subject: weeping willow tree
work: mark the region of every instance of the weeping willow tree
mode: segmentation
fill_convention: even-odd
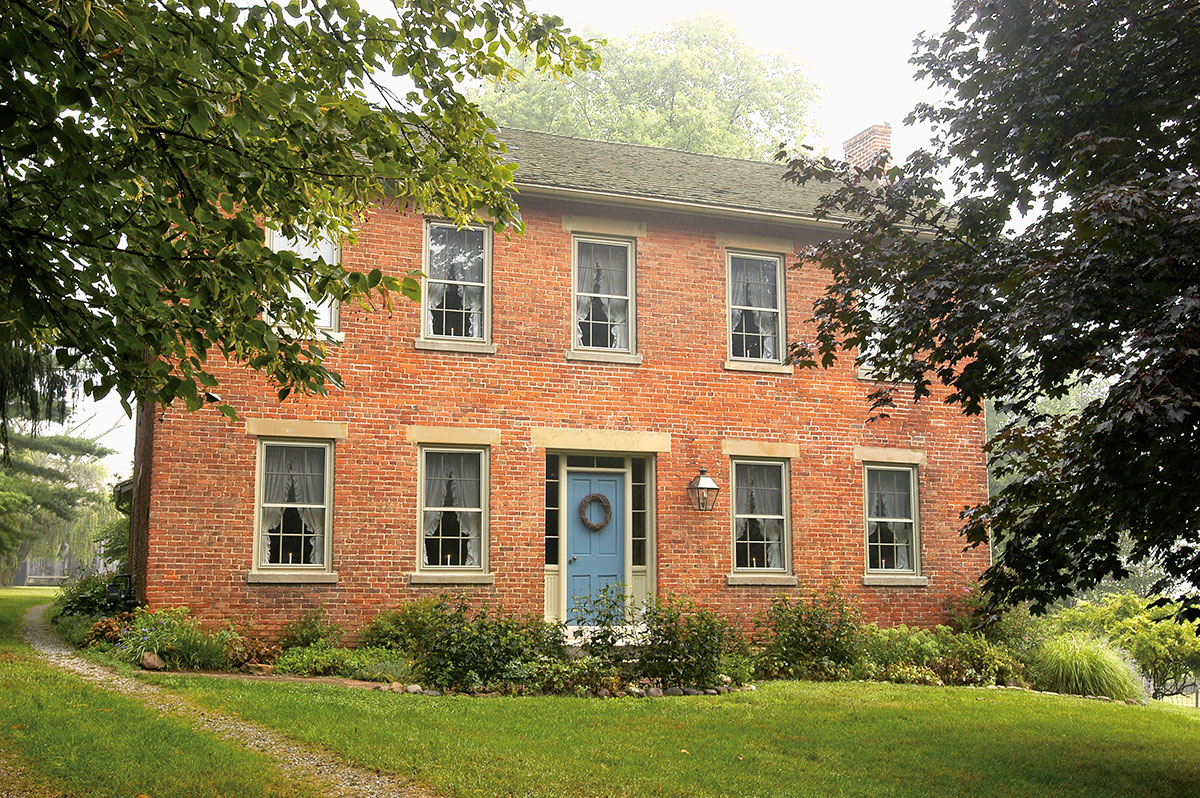
[[[66,550],[90,559],[99,526],[111,521],[103,483],[108,475],[101,460],[110,451],[95,441],[69,432],[62,434],[43,434],[46,422],[65,422],[81,375],[76,371],[61,368],[46,348],[24,347],[9,342],[0,346],[0,442],[4,448],[0,467],[0,581],[9,581],[16,565],[27,556],[54,556]]]

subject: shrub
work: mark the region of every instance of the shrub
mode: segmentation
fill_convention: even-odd
[[[553,694],[571,694],[584,695],[606,689],[613,693],[624,687],[624,677],[620,669],[597,657],[585,656],[575,660],[554,659],[542,657],[531,661],[514,662],[505,670],[504,681],[509,688],[515,687],[518,691],[527,690]]]
[[[644,630],[638,649],[637,667],[639,676],[656,680],[666,686],[714,686],[718,680],[722,653],[732,633],[727,622],[713,611],[698,606],[688,599],[669,596],[665,598],[655,597],[647,602],[642,615]]]
[[[901,662],[896,662],[885,666],[876,673],[877,680],[901,684],[908,684],[938,686],[943,686],[944,682],[932,668],[923,665]]]
[[[861,633],[860,616],[857,608],[830,587],[822,596],[792,598],[782,595],[776,597],[767,611],[756,619],[757,636],[762,649],[760,663],[765,675],[825,679],[844,678],[858,658]]]
[[[284,650],[295,647],[307,647],[323,643],[334,648],[340,644],[343,636],[343,630],[339,625],[326,622],[324,606],[319,606],[306,612],[299,618],[287,624],[282,631],[279,642],[280,648]]]
[[[1077,631],[1108,639],[1131,656],[1144,677],[1150,682],[1153,696],[1157,698],[1182,692],[1194,683],[1196,672],[1200,671],[1200,639],[1195,621],[1182,623],[1176,619],[1177,606],[1165,602],[1159,607],[1158,600],[1143,598],[1129,592],[1109,595],[1094,603],[1084,601],[1053,616],[1051,620],[1058,630],[1064,632]]]
[[[229,665],[226,649],[231,633],[227,631],[205,632],[185,607],[175,607],[152,611],[142,607],[135,610],[129,623],[120,629],[120,642],[114,646],[114,653],[121,659],[136,665],[144,652],[156,653],[168,667],[179,669],[228,669]]]
[[[578,626],[588,627],[586,632],[576,632],[580,647],[585,655],[599,659],[610,667],[623,668],[633,627],[637,620],[637,611],[630,603],[626,594],[626,585],[619,583],[611,583],[603,587],[597,596],[573,597]]]
[[[1049,638],[1037,649],[1034,659],[1035,684],[1042,689],[1078,695],[1099,695],[1121,700],[1141,697],[1143,693],[1139,679],[1129,664],[1109,644],[1089,634],[1076,632]]]
[[[112,579],[112,575],[80,570],[63,584],[58,595],[52,604],[51,612],[54,617],[71,616],[96,617],[104,615],[108,609],[106,595],[107,587]]]
[[[260,639],[246,634],[239,633],[231,627],[229,636],[227,640],[227,658],[232,668],[241,668],[251,663],[258,664],[272,664],[280,654],[281,648],[276,645],[271,645]]]
[[[871,624],[861,628],[860,649],[864,661],[881,670],[893,666],[925,666],[942,654],[942,645],[937,636],[929,630],[908,627],[904,625],[888,628],[881,628]]]
[[[299,646],[286,649],[280,653],[274,664],[274,673],[311,677],[328,676],[347,678],[359,678],[359,674],[372,673],[379,677],[398,662],[396,652],[379,648],[363,648],[353,649],[331,645],[323,640],[308,646]],[[366,680],[382,680],[380,677]]]
[[[736,685],[744,685],[753,680],[755,671],[755,662],[753,657],[747,654],[735,653],[725,653],[721,657],[718,669],[718,682]]]
[[[983,634],[986,639],[1003,648],[1023,663],[1028,664],[1032,659],[1034,650],[1054,631],[1054,624],[1045,616],[1033,616],[1026,602],[998,612],[988,612],[979,584],[974,584],[960,595],[947,600],[945,604],[949,626],[956,632]]]
[[[441,689],[473,690],[505,681],[504,675],[513,663],[543,658],[554,659],[562,657],[564,650],[561,627],[532,618],[522,620],[484,606],[472,615],[464,601],[460,600],[452,605],[441,602],[430,611],[431,625],[423,647],[413,652],[414,663],[424,682]]]
[[[106,643],[113,646],[121,642],[124,635],[124,631],[134,620],[135,614],[131,612],[124,612],[110,617],[102,618],[91,625],[83,642],[83,646],[90,646],[102,643]]]
[[[929,667],[945,685],[983,685],[1001,683],[1024,683],[1023,667],[1012,655],[979,634],[954,634],[950,628],[942,626],[935,629],[941,653],[929,663]]]
[[[88,636],[94,623],[93,616],[59,615],[53,618],[52,623],[57,633],[66,643],[75,648],[82,648],[88,644]]]
[[[374,649],[379,652],[379,656],[385,656],[384,651],[389,651],[391,658],[367,663],[351,672],[348,678],[364,681],[389,682],[411,683],[414,679],[414,672],[411,663],[406,660],[396,658],[395,653],[388,650]]]
[[[404,604],[394,610],[390,610],[377,614],[360,633],[359,642],[360,647],[375,647],[410,652],[427,648],[434,627],[444,608],[445,599],[427,598]]]

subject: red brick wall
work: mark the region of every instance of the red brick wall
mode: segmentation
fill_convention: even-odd
[[[418,306],[398,300],[391,314],[343,306],[344,347],[329,360],[347,384],[326,398],[297,397],[279,404],[262,379],[243,369],[222,369],[220,393],[246,418],[275,417],[348,422],[348,438],[336,443],[332,539],[337,585],[248,584],[254,524],[255,438],[214,411],[159,410],[154,441],[146,593],[152,605],[188,604],[203,619],[241,618],[268,634],[320,602],[332,618],[354,630],[378,611],[419,595],[464,590],[409,586],[417,559],[417,445],[405,439],[408,424],[499,428],[503,437],[490,456],[490,559],[495,585],[464,589],[469,595],[540,614],[543,607],[543,450],[532,447],[529,429],[542,426],[670,432],[673,450],[656,457],[658,590],[680,592],[730,615],[748,616],[762,609],[779,588],[726,586],[731,566],[730,463],[720,450],[723,437],[797,443],[801,453],[791,464],[792,565],[803,586],[822,587],[834,580],[861,602],[869,619],[884,623],[933,624],[942,619],[942,602],[987,567],[987,550],[963,551],[957,512],[986,496],[982,419],[965,419],[940,402],[941,396],[894,411],[890,419],[867,424],[869,383],[857,379],[849,362],[828,370],[799,370],[794,376],[726,371],[726,256],[719,231],[780,236],[782,231],[703,219],[625,213],[648,226],[636,254],[638,366],[570,361],[571,235],[563,227],[561,214],[602,211],[525,201],[526,236],[495,236],[493,259],[493,339],[498,351],[488,356],[415,350],[420,323]],[[856,445],[922,449],[929,460],[920,470],[921,559],[927,587],[865,587],[862,468],[851,455]],[[422,267],[422,219],[391,206],[377,210],[343,258],[346,267],[401,272]],[[787,335],[790,341],[813,336],[806,312],[822,289],[823,273],[807,265],[786,272]],[[704,515],[686,507],[684,487],[703,465],[723,488],[716,511]]]

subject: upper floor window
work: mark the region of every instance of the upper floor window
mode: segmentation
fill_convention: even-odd
[[[271,250],[291,252],[302,258],[310,260],[321,260],[328,264],[335,265],[341,263],[341,249],[337,243],[324,238],[313,241],[290,238],[277,231],[272,230],[267,233]],[[289,285],[289,296],[299,299],[315,314],[315,327],[319,330],[334,332],[338,330],[339,316],[338,302],[331,298],[318,301],[312,299],[307,290],[294,285]]]
[[[891,466],[869,465],[865,467],[867,556],[868,571],[904,571],[914,573],[918,570],[918,538],[916,508],[916,468],[912,466]]]
[[[426,276],[423,297],[424,337],[487,341],[490,319],[488,304],[490,263],[488,228],[480,226],[458,228],[448,223],[430,222],[427,226],[427,253]]]
[[[788,570],[787,516],[786,507],[788,492],[787,467],[784,461],[733,461],[734,570]]]
[[[574,348],[579,349],[598,349],[625,352],[633,352],[633,247],[631,242],[582,238],[576,238],[574,242],[575,263],[574,300]]]
[[[327,568],[329,542],[328,529],[331,506],[331,462],[332,446],[329,442],[310,443],[274,441],[261,441],[260,458],[259,530],[258,563],[260,567],[280,567]]]
[[[729,253],[730,357],[736,359],[782,362],[783,316],[782,289],[782,262],[781,258]]]

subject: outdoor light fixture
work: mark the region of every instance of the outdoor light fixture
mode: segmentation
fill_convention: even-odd
[[[700,468],[699,474],[690,481],[687,487],[687,492],[693,506],[699,511],[711,511],[715,505],[720,488],[714,480],[708,476],[706,468]]]

